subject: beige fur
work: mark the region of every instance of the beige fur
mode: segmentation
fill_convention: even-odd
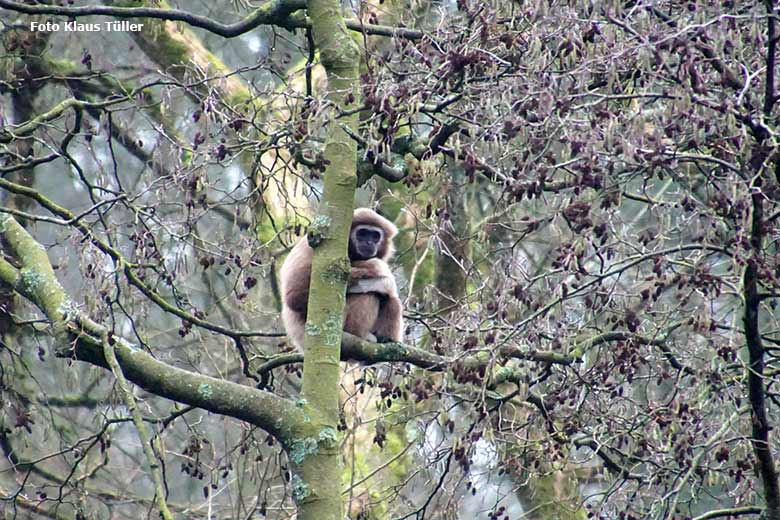
[[[397,233],[397,228],[388,220],[368,208],[359,208],[354,211],[350,240],[352,242],[355,228],[373,228],[381,232],[382,237],[376,257],[364,260],[350,258],[351,268],[346,297],[344,330],[350,333],[368,340],[385,339],[401,342],[403,333],[403,309],[398,294],[395,280],[387,263],[394,251],[392,239]],[[282,319],[289,338],[300,351],[303,346],[312,258],[313,252],[305,237],[292,249],[281,269],[280,274],[283,304]]]

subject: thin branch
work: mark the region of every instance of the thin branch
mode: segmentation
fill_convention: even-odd
[[[30,134],[40,126],[59,117],[66,111],[71,108],[80,109],[89,106],[99,108],[125,101],[129,98],[121,97],[99,102],[91,103],[72,98],[65,99],[48,111],[41,114],[19,125],[11,125],[6,127],[0,131],[0,143],[8,143],[17,138],[25,136]]]
[[[405,170],[392,167],[385,160],[368,150],[368,162],[373,168],[374,173],[391,182],[397,182],[406,177],[407,173]],[[342,129],[354,140],[362,147],[368,148],[368,144],[366,140],[356,133],[349,129],[346,125],[342,125]]]
[[[162,309],[188,322],[216,333],[224,334],[234,339],[253,336],[268,337],[278,337],[284,334],[274,332],[254,331],[241,331],[222,326],[197,317],[169,303],[159,294],[146,285],[132,269],[136,266],[127,260],[114,248],[97,238],[89,227],[78,219],[76,215],[66,208],[62,207],[32,188],[8,181],[0,177],[0,189],[4,189],[13,193],[31,198],[52,213],[70,222],[88,239],[100,250],[111,257],[123,270],[130,284],[134,286]]]
[[[106,331],[101,338],[103,346],[103,352],[109,368],[116,378],[119,391],[131,415],[149,467],[155,490],[155,500],[161,516],[164,520],[174,520],[166,503],[166,495],[163,483],[163,476],[159,463],[150,443],[149,437],[142,417],[137,407],[137,403],[123,374],[114,352],[113,346],[117,341]]]
[[[397,342],[377,343],[368,341],[345,332],[342,339],[341,361],[358,361],[365,364],[373,364],[385,362],[405,363],[434,372],[442,372],[456,364],[467,369],[474,369],[487,366],[490,360],[484,351],[478,351],[459,357],[450,357],[436,354],[427,350]],[[568,366],[582,362],[580,353],[584,353],[589,348],[600,344],[618,341],[630,341],[641,344],[659,347],[664,355],[673,367],[689,374],[694,373],[691,369],[683,365],[672,356],[670,351],[664,344],[666,337],[651,338],[628,332],[613,331],[587,339],[571,349],[578,354],[564,354],[548,351],[520,348],[513,346],[505,346],[495,351],[498,357],[509,358],[549,364]],[[303,362],[303,354],[295,352],[275,356],[267,361],[256,370],[261,377],[277,367]]]
[[[727,508],[725,509],[713,510],[693,518],[692,520],[706,520],[723,517],[733,517],[747,515],[759,515],[764,511],[763,508],[752,506],[744,506],[746,507]]]
[[[605,467],[622,478],[633,480],[642,481],[646,479],[643,475],[636,473],[632,473],[629,469],[622,466],[620,462],[615,459],[606,451],[606,447],[598,443],[595,439],[589,438],[580,438],[572,441],[575,446],[588,448],[596,454],[603,462]]]
[[[174,367],[160,361],[127,340],[114,335],[113,352],[126,379],[153,394],[210,411],[242,420],[264,429],[285,443],[311,419],[290,401],[268,392]],[[42,310],[54,328],[55,334],[63,344],[55,355],[62,357],[70,357],[109,369],[101,339],[108,330],[77,310],[56,277],[43,247],[10,216],[1,215],[0,232],[11,250],[22,263],[21,269],[16,268],[0,255],[0,282],[11,287]]]

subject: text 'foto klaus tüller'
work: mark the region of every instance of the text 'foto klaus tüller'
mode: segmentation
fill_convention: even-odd
[[[73,32],[138,32],[142,30],[144,24],[131,22],[126,20],[117,20],[113,21],[107,21],[100,23],[84,23],[73,21],[69,21],[60,23],[56,22],[31,22],[30,27],[31,31],[59,32],[57,31]]]

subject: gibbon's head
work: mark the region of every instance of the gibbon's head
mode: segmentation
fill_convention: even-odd
[[[358,208],[354,211],[349,240],[349,257],[351,261],[379,258],[385,262],[394,254],[394,248],[392,240],[398,231],[394,224],[374,211],[368,208]]]

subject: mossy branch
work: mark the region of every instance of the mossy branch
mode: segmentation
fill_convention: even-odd
[[[9,126],[0,131],[0,144],[5,144],[10,142],[15,139],[29,135],[41,126],[58,118],[68,110],[72,108],[79,110],[87,107],[100,108],[126,101],[128,97],[121,97],[98,102],[88,102],[72,98],[66,99],[56,105],[51,109],[19,125],[13,126]]]
[[[59,117],[66,111],[71,108],[75,108],[79,109],[83,107],[83,102],[74,98],[68,98],[56,105],[51,109],[22,124],[0,131],[0,143],[8,143],[15,139],[29,135],[40,126]]]
[[[123,338],[113,335],[112,352],[126,379],[153,394],[223,415],[230,416],[257,426],[274,435],[286,446],[304,430],[311,419],[311,412],[305,413],[291,401],[265,391],[173,367],[158,360]],[[70,357],[105,368],[110,368],[110,361],[106,356],[102,338],[108,335],[108,329],[78,310],[56,278],[50,262],[42,246],[9,215],[0,215],[0,233],[10,249],[0,260],[0,282],[8,286],[40,308],[54,327],[58,338],[63,344],[56,354],[61,357]],[[13,257],[20,267],[14,266],[6,257]]]

